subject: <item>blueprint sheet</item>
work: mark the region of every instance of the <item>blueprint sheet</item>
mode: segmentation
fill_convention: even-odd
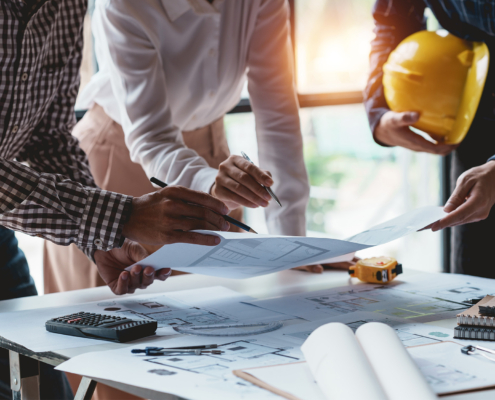
[[[423,207],[393,219],[352,237],[345,241],[325,238],[279,236],[271,235],[259,235],[247,233],[201,231],[199,232],[216,235],[221,238],[221,243],[215,247],[211,247],[187,244],[178,244],[166,245],[139,263],[156,268],[171,268],[185,272],[237,279],[241,279],[263,275],[301,266],[318,263],[367,248],[386,243],[426,227],[446,215],[441,207]]]
[[[470,307],[458,300],[432,296],[422,292],[418,294],[421,284],[408,286],[412,292],[400,290],[401,286],[399,282],[389,285],[367,284],[333,288],[319,291],[302,293],[291,296],[252,301],[248,303],[262,308],[299,317],[311,321],[315,321],[333,316],[341,315],[359,311],[369,311],[389,316],[412,320],[419,322],[425,322],[455,317],[457,313]],[[425,279],[430,276],[430,274],[425,274]]]
[[[495,364],[487,359],[480,357],[467,356],[461,353],[460,348],[464,345],[447,341],[423,346],[411,347],[407,350],[435,393],[443,395],[485,387],[495,387]],[[290,393],[303,400],[327,400],[316,383],[306,363],[294,363],[267,368],[247,369],[246,372],[272,386]]]
[[[207,288],[182,291],[161,294],[144,295],[129,297],[121,297],[110,300],[87,303],[71,306],[48,308],[7,313],[0,313],[0,336],[13,341],[36,352],[97,345],[105,342],[98,340],[75,337],[47,332],[45,328],[45,322],[49,319],[82,311],[110,315],[123,316],[133,319],[149,319],[158,321],[158,328],[154,341],[164,336],[177,335],[172,327],[180,325],[206,325],[251,322],[279,321],[293,317],[251,306],[241,302],[250,300],[250,296],[245,296],[224,287],[211,287]],[[141,340],[150,341],[149,337]]]
[[[304,360],[300,348],[308,335],[321,324],[299,320],[286,321],[283,328],[266,334],[227,338],[219,337],[184,336],[161,341],[152,342],[153,346],[173,347],[216,343],[225,353],[220,355],[152,357],[131,354],[130,348],[80,355],[62,364],[57,369],[86,376],[120,382],[177,395],[189,399],[269,399],[278,397],[233,375],[233,370],[246,368],[293,363]],[[360,326],[368,322],[384,322],[394,327],[404,345],[438,343],[444,338],[451,337],[451,330],[413,323],[400,319],[372,313],[354,313],[330,319],[327,322],[343,322],[355,330]],[[147,345],[139,343],[139,349]]]

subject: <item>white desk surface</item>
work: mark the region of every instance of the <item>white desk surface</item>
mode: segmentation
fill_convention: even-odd
[[[353,284],[361,284],[355,279],[350,280],[347,272],[334,270],[318,274],[289,270],[265,276],[243,280],[226,279],[197,275],[184,275],[172,277],[165,282],[157,282],[145,291],[139,291],[134,294],[171,292],[175,291],[220,285],[250,296],[258,298],[263,298],[307,292]],[[4,312],[47,307],[63,306],[107,299],[115,297],[107,287],[89,289],[9,300],[0,301],[0,312]],[[113,382],[97,380],[101,382],[139,396],[150,399],[172,400],[178,397],[161,393],[149,391]],[[107,343],[107,344],[62,350],[58,350],[54,353],[67,357],[72,357],[86,352],[107,350],[129,346],[125,344]],[[442,397],[443,399],[456,400],[490,400],[495,399],[495,390],[483,391],[459,395]],[[456,325],[455,319],[450,319],[429,323],[434,325],[451,328]],[[421,272],[411,270],[407,270],[398,279],[406,282],[408,278]]]

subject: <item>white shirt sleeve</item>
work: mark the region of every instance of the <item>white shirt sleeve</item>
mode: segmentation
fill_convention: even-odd
[[[183,141],[181,132],[173,123],[166,89],[167,83],[160,55],[158,43],[154,43],[145,30],[124,6],[115,7],[115,3],[102,1],[94,18],[100,18],[105,35],[100,39],[105,40],[109,51],[109,58],[104,61],[110,64],[112,89],[118,100],[122,125],[132,161],[141,164],[148,177],[154,176],[170,185],[179,184],[195,190],[209,192],[217,174],[217,170],[209,167],[205,160],[193,150],[186,147]]]
[[[260,167],[271,172],[275,183],[273,189],[283,205],[282,209],[272,200],[266,210],[267,222],[270,233],[287,235],[304,236],[306,232],[305,214],[309,196],[309,184],[303,156],[303,146],[299,116],[299,108],[294,78],[293,55],[290,37],[289,9],[286,0],[263,0],[261,5],[256,27],[251,40],[248,61],[248,89],[256,121]]]

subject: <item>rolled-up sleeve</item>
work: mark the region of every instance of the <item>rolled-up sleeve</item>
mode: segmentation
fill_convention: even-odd
[[[364,102],[371,130],[374,135],[375,129],[384,113],[389,111],[384,95],[382,83],[383,72],[382,68],[391,53],[403,39],[418,31],[426,29],[426,21],[424,16],[425,6],[423,0],[377,0],[373,8],[373,16],[375,23],[375,38],[371,43],[370,66],[370,71],[367,85],[364,91]]]
[[[273,189],[282,203],[282,209],[272,200],[266,211],[269,231],[273,234],[296,235],[303,236],[306,232],[305,214],[309,196],[309,184],[303,156],[303,144],[300,126],[298,101],[294,78],[293,55],[290,37],[289,8],[286,0],[263,0],[261,4],[249,50],[248,61],[248,88],[256,122],[260,167],[271,172],[275,183]]]

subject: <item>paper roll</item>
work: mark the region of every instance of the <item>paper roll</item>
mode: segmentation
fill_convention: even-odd
[[[360,326],[357,330],[355,336],[362,347],[386,395],[389,400],[433,400],[437,398],[420,371],[412,359],[397,335],[394,329],[385,324],[373,322]]]
[[[341,323],[329,323],[318,328],[306,340],[301,349],[316,381],[323,393],[328,399],[349,400],[363,399],[370,400],[386,400],[386,395],[380,385],[371,365],[359,344],[352,330],[347,326]]]

